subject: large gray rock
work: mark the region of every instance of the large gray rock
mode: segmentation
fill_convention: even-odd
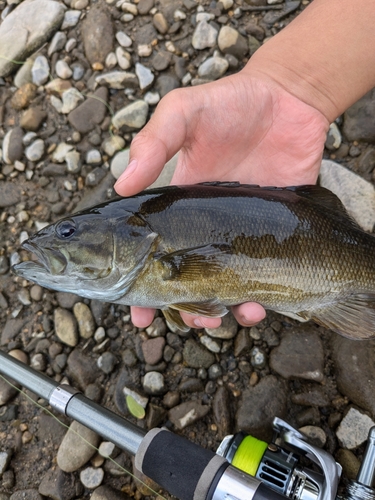
[[[324,377],[323,371],[324,367],[324,358],[323,345],[319,336],[315,331],[313,327],[305,326],[300,326],[299,328],[288,330],[282,337],[280,345],[272,350],[270,357],[270,364],[271,368],[283,377],[287,379],[294,378],[298,378],[321,382]]]
[[[236,416],[236,428],[253,435],[259,439],[269,440],[272,436],[272,422],[275,415],[281,418],[285,417],[287,401],[287,388],[286,383],[272,375],[270,375],[261,379],[255,387],[250,387],[243,392]]]
[[[64,17],[65,7],[62,3],[50,0],[25,0],[10,14],[6,17],[0,27],[0,78],[9,75],[14,69],[19,68],[19,61],[23,61],[31,54],[41,47],[44,43],[50,39],[60,26]]]
[[[84,134],[94,129],[96,125],[100,124],[104,119],[107,109],[106,105],[108,97],[108,91],[106,87],[101,87],[96,90],[94,94],[87,99],[70,113],[68,116],[68,120],[75,129]]]
[[[348,212],[365,231],[372,231],[375,223],[375,190],[372,184],[356,174],[339,164],[329,160],[323,160],[320,172],[320,184],[331,191],[339,197]]]
[[[335,372],[338,388],[341,393],[349,398],[351,402],[368,411],[375,417],[375,401],[374,397],[375,389],[375,341],[367,341],[361,342],[344,338],[337,335],[332,335],[332,356],[335,367]]]

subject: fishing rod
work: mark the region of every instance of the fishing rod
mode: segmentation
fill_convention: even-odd
[[[49,378],[8,355],[0,350],[0,373],[14,380],[48,402],[52,408],[79,422],[135,457],[135,467],[171,494],[183,500],[375,500],[375,490],[372,486],[375,478],[375,426],[370,430],[366,450],[357,478],[349,482],[342,493],[338,493],[341,467],[329,453],[309,443],[306,437],[280,418],[275,418],[273,423],[274,437],[271,443],[261,441],[252,436],[241,433],[225,437],[216,453],[200,446],[163,428],[154,428],[148,432],[87,398],[76,389],[68,385],[60,385]]]

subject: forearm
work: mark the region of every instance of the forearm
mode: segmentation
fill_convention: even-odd
[[[317,109],[331,122],[346,109],[375,85],[375,0],[314,0],[294,21],[260,48],[251,58],[244,71],[258,72],[271,78],[301,100]]]

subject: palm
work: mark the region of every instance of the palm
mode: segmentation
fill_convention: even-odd
[[[173,183],[192,183],[213,180],[236,180],[241,182],[281,186],[316,182],[328,123],[319,112],[279,88],[276,92],[257,80],[251,85],[248,78],[240,73],[234,76],[206,86],[202,86],[199,91],[180,101],[181,111],[189,125],[181,151]],[[191,109],[195,108],[195,102],[200,107],[199,112],[190,117]]]

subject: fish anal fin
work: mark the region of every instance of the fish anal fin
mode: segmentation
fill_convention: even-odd
[[[359,293],[349,297],[345,300],[313,311],[303,311],[298,314],[304,318],[312,320],[319,324],[344,336],[355,340],[375,338],[375,293]]]
[[[220,317],[225,315],[229,311],[226,307],[216,299],[194,303],[179,303],[171,304],[170,308],[181,311],[191,314],[202,316],[211,317]]]
[[[224,255],[229,253],[230,248],[228,244],[212,244],[178,251],[165,255],[156,257],[163,267],[162,275],[164,280],[172,280],[176,279],[189,281],[194,280],[199,280],[213,273],[217,273],[221,271],[225,265],[225,260]]]
[[[170,308],[167,308],[162,310],[163,314],[164,315],[167,322],[172,328],[176,328],[184,332],[186,332],[190,330],[190,326],[189,328],[183,321],[178,310]]]

